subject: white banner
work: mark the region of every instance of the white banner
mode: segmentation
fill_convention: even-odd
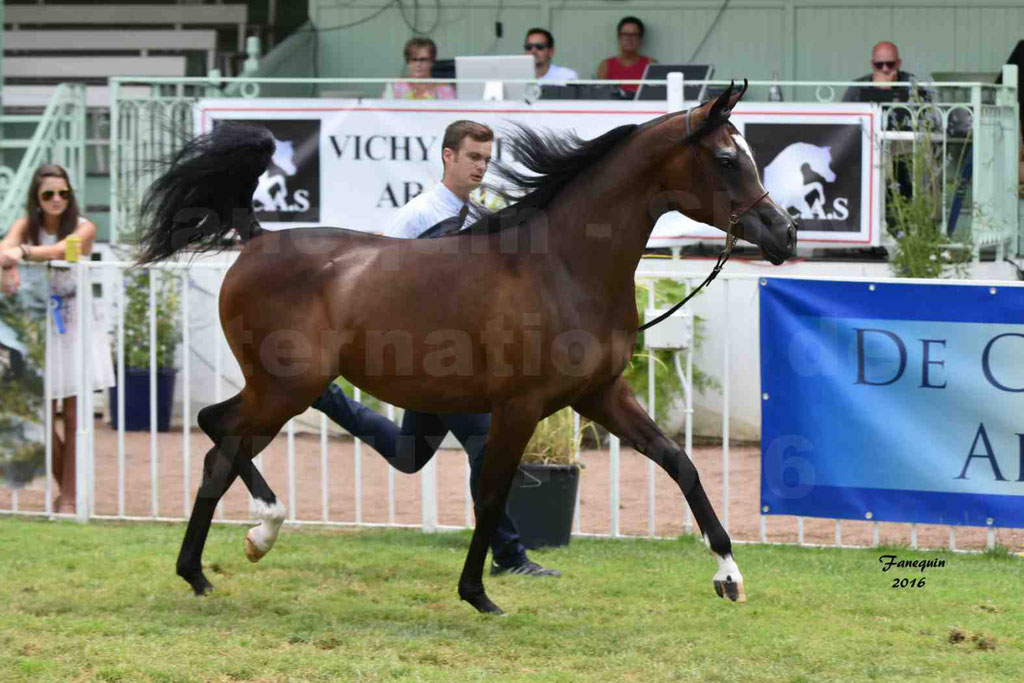
[[[270,230],[322,224],[370,232],[382,232],[394,210],[441,179],[441,140],[445,127],[456,119],[471,119],[491,126],[496,132],[495,158],[509,161],[501,136],[510,121],[555,132],[572,130],[587,140],[623,124],[641,123],[665,113],[659,102],[563,101],[539,102],[485,102],[295,99],[205,99],[197,102],[196,132],[209,132],[215,120],[238,120],[267,126],[274,135],[279,148],[254,197],[261,223]],[[750,125],[751,142],[771,195],[805,223],[799,234],[801,242],[878,245],[879,156],[872,142],[878,129],[878,108],[867,104],[794,105],[770,103],[739,104],[731,120],[742,132]],[[722,231],[673,213],[659,219],[648,246],[673,246],[691,241],[725,239]],[[771,156],[761,154],[761,148],[771,148]]]

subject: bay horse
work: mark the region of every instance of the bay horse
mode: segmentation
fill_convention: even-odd
[[[460,234],[429,240],[399,240],[334,227],[262,232],[252,210],[252,195],[274,152],[273,138],[264,129],[223,124],[190,142],[170,160],[143,200],[140,265],[157,261],[187,248],[196,253],[218,247],[232,229],[246,242],[223,282],[219,302],[220,321],[246,381],[241,393],[199,412],[198,424],[213,441],[177,562],[177,572],[199,596],[213,588],[200,567],[202,552],[217,502],[238,476],[253,495],[261,524],[245,534],[246,555],[255,562],[271,548],[284,518],[284,508],[252,462],[293,415],[304,412],[338,374],[377,398],[403,408],[427,412],[491,412],[492,419],[475,507],[476,524],[458,584],[458,595],[482,613],[502,613],[485,592],[482,576],[487,550],[525,447],[540,419],[568,405],[660,465],[678,484],[719,566],[712,583],[718,596],[745,601],[744,582],[732,555],[731,540],[715,514],[688,454],[663,434],[636,399],[621,375],[631,357],[638,328],[633,276],[653,226],[661,214],[675,210],[757,245],[776,266],[795,253],[795,222],[764,191],[750,147],[727,118],[747,83],[693,109],[618,128],[590,141],[520,130],[512,134],[514,156],[530,173],[505,172],[526,193],[520,201],[476,222]]]

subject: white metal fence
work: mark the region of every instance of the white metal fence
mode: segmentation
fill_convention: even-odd
[[[79,293],[75,301],[82,326],[76,342],[78,396],[77,519],[186,520],[201,479],[202,457],[211,444],[194,423],[198,408],[231,396],[239,387],[240,373],[224,342],[217,313],[217,292],[229,262],[207,258],[190,264],[160,264],[144,269],[151,276],[144,290],[146,309],[142,321],[132,312],[127,325],[145,328],[146,344],[163,324],[159,281],[180,278],[180,305],[175,317],[181,332],[175,417],[171,433],[157,432],[157,346],[151,343],[145,356],[149,378],[149,431],[128,433],[125,428],[126,410],[132,400],[125,393],[126,345],[140,343],[126,339],[126,262],[102,261],[60,266],[74,269]],[[836,545],[876,545],[882,542],[934,546],[971,546],[1018,545],[1024,538],[1018,530],[972,529],[762,516],[759,511],[760,449],[755,445],[730,442],[731,409],[754,387],[745,382],[737,392],[733,365],[757,355],[756,302],[756,275],[724,273],[710,290],[693,301],[697,315],[712,311],[733,326],[711,330],[698,354],[689,349],[674,360],[688,387],[696,363],[720,382],[722,443],[693,448],[694,391],[680,396],[685,448],[698,466],[708,494],[734,539],[743,542],[788,542]],[[292,420],[257,462],[289,510],[289,521],[298,524],[415,527],[428,531],[472,526],[468,463],[461,451],[443,451],[417,475],[398,477],[372,450],[340,434],[321,413],[311,411]],[[652,463],[611,437],[606,448],[579,454],[586,467],[576,505],[576,535],[670,537],[694,530],[688,510],[675,484]],[[52,516],[51,413],[44,409],[45,477],[37,477],[26,490],[0,490],[0,513]],[[118,381],[112,398],[88,390],[94,339],[89,327],[103,323],[111,333]],[[247,522],[251,508],[244,487],[236,486],[222,502],[216,519],[223,522]],[[651,287],[664,277],[696,285],[706,274],[645,267],[641,279]],[[648,408],[655,408],[655,362],[648,356]],[[44,407],[52,394],[48,374],[44,373]],[[42,327],[50,330],[54,316],[47,312]],[[117,416],[117,429],[109,427],[108,416]],[[389,417],[395,418],[395,408],[384,406]]]

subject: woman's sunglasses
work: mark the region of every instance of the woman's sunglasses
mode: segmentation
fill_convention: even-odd
[[[67,200],[72,196],[72,190],[61,190],[57,191],[51,190],[47,190],[40,193],[40,196],[43,201],[49,201],[53,199],[55,195],[59,195],[60,199]]]

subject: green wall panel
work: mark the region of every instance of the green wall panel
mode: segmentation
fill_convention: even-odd
[[[557,38],[556,62],[576,69],[584,77],[592,77],[600,60],[616,52],[615,25],[621,17],[632,14],[643,18],[648,28],[645,52],[663,62],[690,60],[698,44],[713,25],[701,51],[691,61],[713,63],[719,77],[766,79],[775,71],[785,78],[808,80],[848,80],[869,72],[870,48],[879,40],[891,39],[899,45],[906,68],[925,78],[933,71],[997,71],[1024,32],[1024,1],[988,0],[968,6],[960,0],[905,0],[891,4],[877,0],[743,0],[730,2],[719,17],[720,0],[634,0],[612,3],[600,0],[577,0],[506,3],[501,0],[467,0],[418,8],[405,2],[405,16],[383,0],[320,0],[311,4],[311,17],[320,29],[320,76],[385,77],[402,73],[401,47],[412,34],[409,23],[428,33],[438,44],[442,58],[462,54],[519,54],[524,31],[533,25],[548,26]],[[504,37],[496,40],[493,25],[499,18],[504,26]],[[358,22],[379,12],[368,21],[352,27],[330,29]]]

